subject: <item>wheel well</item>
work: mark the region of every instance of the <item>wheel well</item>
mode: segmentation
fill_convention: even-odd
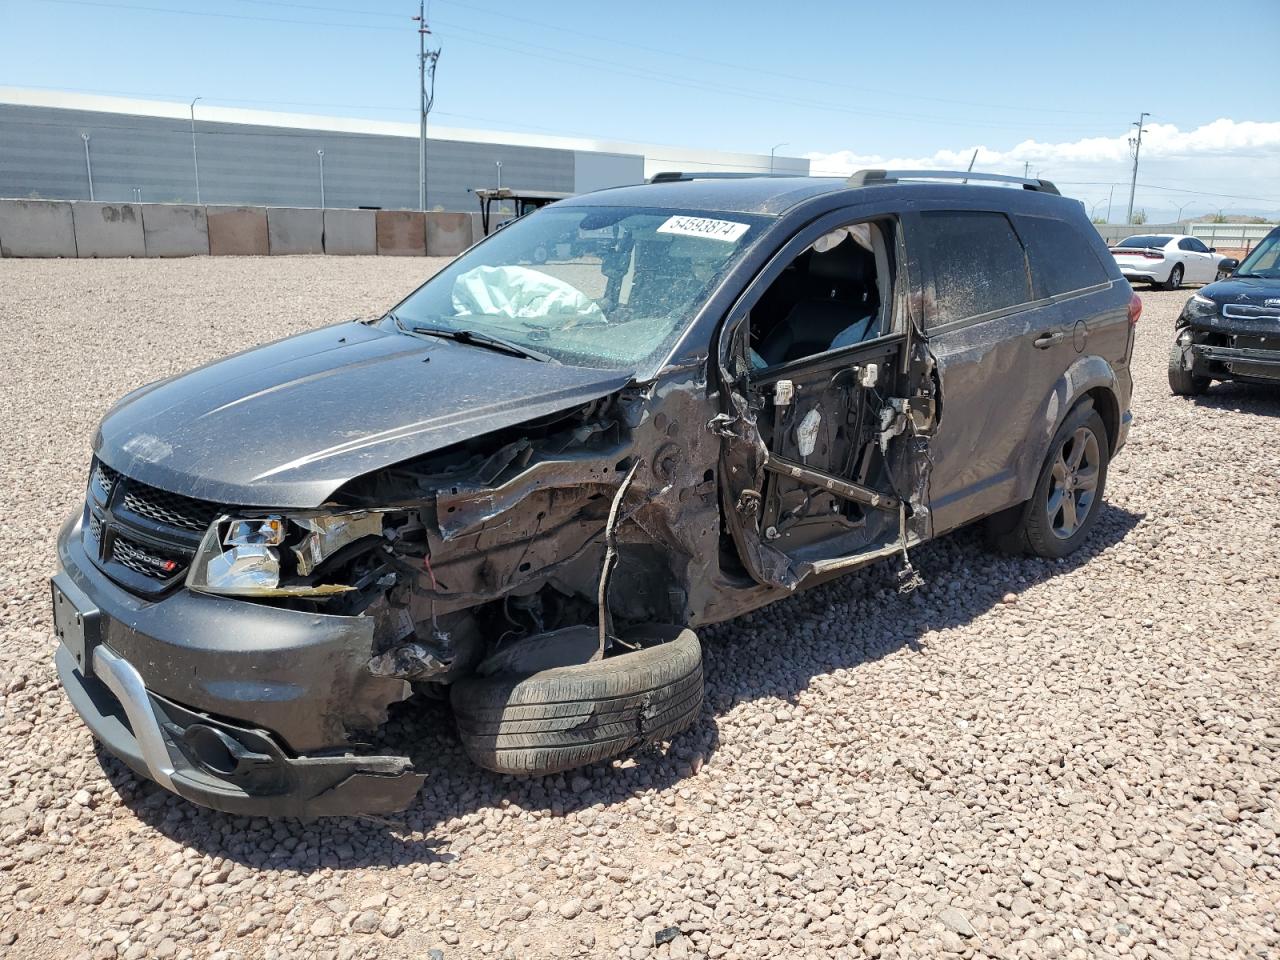
[[[1089,399],[1098,413],[1107,432],[1109,453],[1114,453],[1120,427],[1120,414],[1118,402],[1114,394],[1108,389],[1104,387],[1097,387],[1085,393],[1081,399]]]

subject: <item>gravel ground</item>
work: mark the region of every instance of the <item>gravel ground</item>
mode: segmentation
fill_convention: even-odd
[[[1280,568],[1280,394],[1219,385],[1197,403],[1169,396],[1163,371],[1172,322],[1187,293],[1142,292],[1133,439],[1113,469],[1107,504],[1088,550],[1064,563],[996,558],[965,532],[916,551],[927,586],[904,600],[878,567],[704,633],[709,697],[698,725],[670,745],[572,775],[517,781],[468,766],[443,714],[425,718],[422,749],[436,767],[415,807],[394,820],[264,821],[213,814],[139,781],[96,750],[54,681],[46,586],[57,526],[82,495],[93,425],[110,403],[130,388],[263,340],[387,306],[432,267],[420,260],[320,258],[0,262],[0,321],[5,345],[0,472],[0,952],[25,957],[688,957],[930,956],[1191,958],[1280,956],[1280,815],[1276,780],[1280,753],[1280,606],[1273,573]]]

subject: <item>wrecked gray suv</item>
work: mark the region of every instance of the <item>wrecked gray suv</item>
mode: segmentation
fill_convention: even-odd
[[[703,685],[697,626],[733,617],[881,558],[894,558],[909,588],[911,546],[983,517],[1003,546],[1058,558],[1080,546],[1098,515],[1109,462],[1128,434],[1132,330],[1140,305],[1080,207],[1042,180],[867,171],[848,180],[680,178],[575,197],[518,220],[464,254],[380,319],[320,328],[133,391],[106,414],[94,438],[86,497],[61,530],[52,588],[58,671],[70,700],[98,739],[136,772],[197,803],[236,813],[309,816],[403,809],[428,775],[384,734],[389,710],[414,710],[415,694],[448,697],[465,751],[487,769],[522,775],[560,771],[674,735],[698,716]]]

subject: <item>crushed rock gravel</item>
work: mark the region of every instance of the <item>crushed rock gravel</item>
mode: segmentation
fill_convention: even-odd
[[[126,390],[251,345],[388,306],[440,263],[388,258],[230,259],[0,262],[0,403],[0,954],[25,958],[220,958],[838,957],[1259,958],[1280,955],[1280,590],[1280,393],[1221,384],[1196,402],[1169,396],[1164,370],[1173,319],[1189,292],[1147,292],[1137,347],[1133,438],[1111,473],[1108,502],[1088,548],[1065,562],[998,558],[965,531],[914,552],[927,586],[903,599],[878,567],[704,632],[708,697],[698,724],[671,744],[563,776],[516,781],[470,766],[441,711],[410,728],[434,768],[416,804],[402,817],[301,822],[226,817],[168,795],[96,750],[55,682],[46,585],[57,527],[82,496],[94,422]]]

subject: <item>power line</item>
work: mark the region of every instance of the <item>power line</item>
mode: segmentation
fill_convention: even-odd
[[[833,81],[828,78],[818,79],[760,67],[756,64],[746,65],[619,39],[601,34],[588,32],[525,17],[468,2],[457,5],[465,9],[490,13],[507,19],[543,27],[556,33],[563,33],[647,51],[686,61],[695,61],[757,75],[772,76],[795,81],[821,85],[826,88],[836,87],[858,92],[987,109],[999,109],[1040,114],[1053,113],[1105,116],[1115,116],[1114,111],[1082,111],[985,103],[905,93],[897,89],[874,88]]]
[[[1156,190],[1201,196],[1275,203],[1280,203],[1280,198],[1224,194],[1200,190],[1196,190],[1144,183],[1137,183],[1137,186],[1146,189]],[[1114,181],[1071,181],[1055,179],[1055,184],[1062,186],[1111,186]]]
[[[754,102],[769,101],[785,106],[798,106],[856,116],[964,127],[988,127],[1004,129],[1011,125],[1006,122],[969,120],[877,110],[853,109],[835,102],[780,95],[766,91],[739,88],[673,73],[655,74],[644,69],[619,65],[616,60],[603,59],[557,48],[511,41],[504,44],[492,39],[454,38],[462,42],[574,67],[586,67],[652,83],[657,82],[685,89],[697,89],[719,95],[748,99]],[[169,8],[95,0],[40,0],[44,2],[183,15],[275,23],[344,28],[356,28],[380,32],[391,32],[395,28],[370,25],[256,16]],[[1040,126],[1061,129],[1072,127],[1095,129],[1093,124],[1066,125],[1047,122],[1018,122],[1016,126]],[[456,24],[444,24],[455,30],[487,37],[489,33]]]

